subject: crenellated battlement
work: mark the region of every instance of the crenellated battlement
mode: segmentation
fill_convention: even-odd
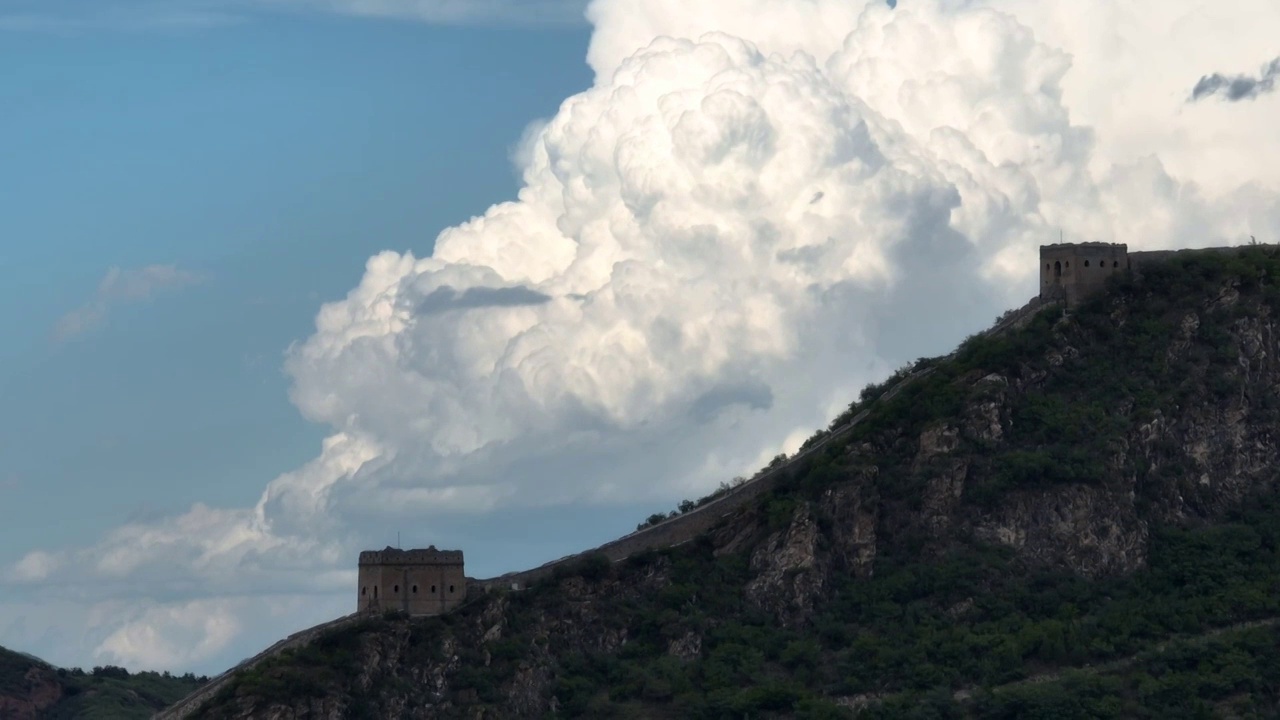
[[[1237,253],[1252,246],[1244,245],[1129,252],[1126,244],[1094,242],[1040,245],[1040,301],[1045,302],[1063,302],[1070,308],[1101,291],[1111,275],[1130,272],[1140,275],[1145,267],[1187,254],[1204,254],[1208,253],[1229,254]]]
[[[460,565],[464,563],[463,552],[459,550],[438,550],[433,545],[425,549],[404,550],[388,547],[378,551],[364,551],[359,554],[358,565]]]

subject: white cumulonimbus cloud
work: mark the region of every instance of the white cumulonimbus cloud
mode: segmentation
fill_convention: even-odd
[[[367,536],[361,518],[488,511],[494,508],[694,495],[798,443],[851,399],[859,385],[920,354],[939,353],[1033,293],[1037,246],[1058,239],[1128,242],[1133,248],[1176,247],[1280,238],[1280,170],[1264,161],[1280,149],[1273,129],[1280,95],[1262,95],[1254,103],[1186,103],[1193,85],[1212,68],[1245,67],[1273,54],[1280,7],[1270,0],[1242,0],[1229,10],[1190,0],[987,0],[902,0],[897,8],[835,0],[596,0],[587,11],[596,28],[588,56],[597,81],[527,135],[520,151],[524,183],[518,198],[439,235],[429,257],[388,251],[370,259],[360,286],[320,311],[314,334],[287,353],[293,400],[305,417],[335,429],[317,460],[270,483],[255,509],[198,509],[164,522],[120,528],[91,549],[33,554],[10,570],[10,582],[120,582],[120,598],[145,588],[168,603],[100,636],[97,655],[129,665],[158,661],[139,648],[190,646],[187,656],[162,655],[169,662],[201,663],[236,645],[228,639],[171,643],[160,636],[197,629],[199,638],[234,636],[245,600],[225,600],[226,618],[200,604],[216,597],[348,588],[350,551]]]

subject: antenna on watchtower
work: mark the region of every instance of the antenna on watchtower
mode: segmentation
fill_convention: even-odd
[[[401,543],[400,532],[401,531],[397,531],[397,549],[402,549]]]

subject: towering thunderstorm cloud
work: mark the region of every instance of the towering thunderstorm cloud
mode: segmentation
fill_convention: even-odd
[[[1196,101],[1210,96],[1217,95],[1231,102],[1247,99],[1254,99],[1260,94],[1272,92],[1276,86],[1277,77],[1280,76],[1280,56],[1266,64],[1257,77],[1243,75],[1225,76],[1217,73],[1202,77],[1193,88],[1191,100]]]
[[[334,428],[317,459],[268,483],[255,508],[198,508],[161,522],[120,527],[91,548],[31,554],[12,570],[10,581],[116,593],[109,605],[90,603],[82,633],[96,659],[136,666],[213,666],[249,654],[255,618],[303,606],[303,593],[346,593],[354,551],[396,512],[426,523],[441,513],[484,513],[496,508],[693,496],[799,442],[855,396],[858,386],[919,355],[940,352],[1034,294],[1037,245],[1058,240],[1122,241],[1141,249],[1280,238],[1280,173],[1273,107],[1259,103],[1227,118],[1209,105],[1185,106],[1185,78],[1267,52],[1280,26],[1275,0],[1238,0],[1229,10],[1191,0],[903,0],[893,9],[881,0],[595,0],[587,12],[596,29],[587,55],[596,82],[526,133],[520,195],[438,235],[428,254],[385,252],[370,259],[359,286],[318,313],[315,333],[287,354],[292,400],[307,418]]]

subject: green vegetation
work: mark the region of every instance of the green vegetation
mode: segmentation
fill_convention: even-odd
[[[462,636],[472,619],[463,614],[412,622],[389,615],[330,635],[312,646],[277,657],[223,691],[227,698],[247,694],[277,701],[323,695],[340,686],[351,703],[368,703],[367,696],[354,691],[358,647],[405,625],[414,636],[407,665],[441,659],[444,644],[453,640],[461,661],[451,686],[481,704],[499,704],[522,664],[551,657],[557,668],[553,692],[564,717],[654,717],[655,711],[686,718],[796,717],[834,718],[851,716],[831,698],[865,695],[885,698],[865,711],[872,718],[1045,718],[1208,717],[1202,709],[1229,702],[1263,714],[1280,710],[1280,636],[1275,625],[1221,635],[1202,643],[1186,640],[1235,623],[1280,617],[1280,505],[1274,502],[1239,512],[1226,523],[1194,529],[1165,529],[1153,540],[1150,566],[1129,577],[1093,583],[1060,571],[1025,572],[1004,549],[961,546],[940,560],[886,564],[872,580],[845,579],[810,627],[789,629],[750,607],[741,590],[750,572],[744,555],[714,557],[709,542],[690,549],[648,553],[612,567],[589,563],[596,584],[663,566],[671,581],[653,597],[602,598],[596,609],[609,631],[625,631],[629,641],[614,653],[550,646],[536,635],[540,617],[564,612],[561,584],[547,583],[509,597],[503,638],[467,648]],[[1066,674],[1055,682],[1005,686],[1045,672],[1123,660],[1135,654],[1139,659],[1108,674]],[[698,656],[685,662],[669,653],[673,644],[691,635],[702,639]],[[349,717],[378,717],[376,706],[355,704]],[[957,699],[954,692],[972,688],[973,698]]]
[[[157,711],[170,705],[194,691],[208,681],[208,677],[197,677],[189,673],[181,676],[151,672],[129,673],[126,669],[113,666],[96,667],[87,672],[77,668],[69,669],[53,668],[27,656],[0,648],[0,707],[6,698],[26,699],[35,687],[56,688],[60,698],[40,716],[47,720],[97,719],[106,720],[123,720],[131,718],[149,718]]]
[[[1249,494],[1225,495],[1201,480],[1180,443],[1158,437],[1140,453],[1131,448],[1142,429],[1161,419],[1214,422],[1215,407],[1247,400],[1251,428],[1280,424],[1280,401],[1267,376],[1241,362],[1244,330],[1280,313],[1280,257],[1265,247],[1232,254],[1196,254],[1146,269],[1142,280],[1116,276],[1109,293],[1071,312],[1047,308],[1019,331],[970,338],[948,358],[917,361],[880,385],[872,386],[813,443],[867,410],[863,422],[801,461],[786,481],[733,520],[754,539],[718,553],[710,537],[610,564],[594,556],[523,592],[501,593],[441,618],[417,621],[387,616],[344,630],[305,650],[273,659],[231,684],[205,716],[228,717],[231,700],[337,698],[354,718],[385,715],[390,696],[425,705],[449,702],[443,716],[473,716],[482,705],[501,717],[524,687],[542,688],[527,707],[555,707],[549,717],[842,718],[861,712],[870,718],[1123,718],[1278,717],[1280,707],[1280,473],[1250,477]],[[940,468],[919,457],[921,433],[930,428],[981,426],[987,404],[1003,413],[999,433],[955,432],[951,457],[963,457],[968,468],[956,516],[975,516],[1002,505],[1012,493],[1070,487],[1133,491],[1148,534],[1145,566],[1128,575],[1089,579],[1060,567],[1033,564],[959,529],[941,532],[918,520],[927,489]],[[819,550],[826,551],[840,518],[823,509],[830,489],[855,478],[878,511],[874,573],[869,579],[835,571],[813,593],[815,605],[801,620],[786,623],[748,598],[753,551],[807,508],[822,533]],[[448,675],[447,691],[434,696],[410,670],[431,665]],[[372,654],[397,661],[361,687],[361,660]],[[891,398],[886,391],[910,377]]]
[[[1024,572],[1002,549],[962,546],[940,560],[886,564],[872,580],[845,579],[811,627],[791,631],[747,606],[741,592],[749,574],[744,556],[713,558],[708,544],[693,551],[658,553],[628,561],[618,572],[626,573],[662,558],[671,563],[671,584],[652,602],[617,602],[601,610],[628,632],[629,642],[619,653],[574,653],[561,657],[556,693],[568,717],[644,716],[651,705],[668,706],[677,717],[728,719],[780,711],[794,717],[841,717],[830,697],[900,694],[880,717],[907,717],[896,710],[966,687],[994,687],[1059,667],[1103,662],[1146,651],[1173,637],[1193,636],[1234,622],[1280,616],[1280,505],[1273,503],[1243,511],[1226,524],[1196,529],[1166,529],[1153,541],[1150,567],[1129,577],[1093,583],[1063,572]],[[1260,652],[1260,631],[1217,639],[1214,646],[1242,666],[1230,669],[1232,682],[1201,678],[1200,701],[1220,701],[1247,691],[1266,708],[1280,701],[1280,674],[1265,672],[1280,660],[1280,650]],[[1058,683],[995,695],[965,707],[983,717],[1132,717],[1132,703],[1116,703],[1112,712],[1091,715],[1038,713],[1033,708],[1076,690]],[[1187,684],[1164,677],[1164,654],[1116,680],[1146,689],[1138,696],[1155,717],[1177,717],[1154,710],[1174,708],[1182,695],[1168,691],[1168,705],[1155,705],[1149,691],[1155,681],[1141,675],[1156,673],[1162,687]],[[669,655],[670,645],[690,632],[703,638],[700,657],[685,663]],[[549,613],[561,598],[552,585],[520,599]],[[1104,697],[1109,685],[1098,679],[1089,685]],[[486,682],[498,687],[507,679],[498,674]]]
[[[1158,650],[1140,654],[1129,661],[1095,670],[1075,670],[1052,676],[1047,682],[1021,683],[979,691],[967,698],[945,690],[896,696],[870,707],[861,717],[871,720],[882,718],[917,720],[972,717],[1011,720],[1026,718],[1094,718],[1193,719],[1222,717],[1259,718],[1275,717],[1280,710],[1280,631],[1275,624],[1229,631],[1203,639],[1177,640]]]
[[[1043,375],[1042,384],[1015,404],[998,448],[963,437],[959,452],[977,461],[965,489],[966,500],[989,507],[1015,488],[1025,489],[1065,483],[1102,483],[1148,473],[1151,460],[1124,455],[1120,442],[1156,416],[1175,417],[1198,401],[1218,400],[1242,395],[1248,379],[1239,366],[1240,351],[1234,330],[1253,315],[1280,315],[1280,257],[1273,249],[1258,247],[1232,254],[1194,254],[1145,269],[1141,281],[1127,276],[1113,276],[1110,291],[1073,311],[1070,323],[1061,323],[1061,308],[1044,309],[1020,332],[971,337],[949,358],[916,361],[879,386],[870,386],[841,418],[850,418],[914,370],[930,367],[888,401],[878,404],[845,442],[829,444],[823,451],[828,463],[840,457],[850,443],[873,442],[890,457],[878,459],[881,472],[878,488],[888,498],[909,502],[918,497],[930,468],[910,472],[908,459],[917,450],[913,441],[930,424],[961,419],[966,406],[1001,392],[1000,381],[989,384],[975,382],[987,375],[1009,378]],[[1253,423],[1280,422],[1280,401],[1270,396],[1255,404]],[[1182,475],[1181,448],[1169,447],[1159,472],[1170,478]],[[1191,312],[1196,313],[1182,352],[1170,352]],[[811,471],[809,485],[814,491],[825,486],[827,477]],[[1213,302],[1228,291],[1240,293],[1241,302]],[[1139,490],[1153,490],[1161,484],[1140,482]]]
[[[721,482],[718,488],[711,493],[697,500],[683,500],[676,509],[666,513],[656,513],[650,516],[643,522],[637,525],[637,531],[676,517],[701,507],[722,497],[748,481],[748,479],[740,476],[735,478],[730,482]],[[756,477],[780,466],[786,461],[786,455],[779,455],[764,469],[757,473]]]

